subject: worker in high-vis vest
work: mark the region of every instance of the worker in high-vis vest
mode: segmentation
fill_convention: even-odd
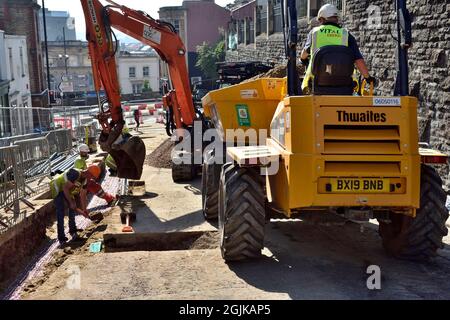
[[[75,221],[75,217],[76,213],[80,214],[88,218],[90,218],[86,210],[83,199],[80,199],[82,208],[78,208],[77,205],[76,198],[86,194],[81,191],[86,186],[86,182],[90,179],[98,179],[101,173],[100,167],[93,165],[84,170],[80,170],[72,168],[54,177],[50,182],[50,188],[52,197],[56,208],[58,239],[61,245],[68,241],[64,231],[64,217],[67,204],[69,211],[69,232],[74,240],[77,236],[77,229]]]
[[[85,144],[81,144],[78,149],[79,151],[79,157],[75,160],[74,167],[76,169],[82,170],[86,170],[87,168],[87,164],[86,162],[89,157],[89,147]]]
[[[105,159],[105,164],[108,168],[111,176],[117,176],[117,166],[115,161],[113,157],[109,154],[108,155]]]
[[[367,66],[361,53],[355,38],[347,29],[342,27],[339,23],[339,13],[337,7],[331,4],[325,4],[319,10],[317,19],[320,24],[320,26],[313,28],[308,35],[305,45],[300,57],[303,63],[309,60],[308,66],[302,85],[302,89],[304,93],[308,93],[311,91],[313,78],[312,71],[312,65],[316,51],[322,47],[327,46],[341,45],[349,47],[353,52],[355,64],[358,70],[368,83],[375,83],[376,79],[370,75]]]
[[[109,193],[105,191],[97,181],[93,179],[89,179],[86,184],[87,184],[86,191],[93,194],[98,197],[104,199],[109,205],[113,203],[116,199],[116,197]],[[74,164],[75,169],[83,170],[87,170],[87,165],[86,161],[88,158],[89,148],[86,144],[82,144],[79,148],[79,152],[80,156],[76,160]],[[83,201],[85,197],[83,194],[81,198]]]

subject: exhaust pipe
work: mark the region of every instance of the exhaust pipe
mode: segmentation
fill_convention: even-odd
[[[396,96],[409,96],[409,81],[408,58],[408,50],[412,45],[412,34],[411,17],[406,5],[406,0],[396,0],[395,6],[397,13],[397,76],[394,94]]]

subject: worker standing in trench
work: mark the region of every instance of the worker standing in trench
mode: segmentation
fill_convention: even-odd
[[[100,198],[104,199],[109,205],[116,200],[115,196],[109,193],[104,191],[100,184],[94,179],[90,179],[87,181],[87,185],[86,189],[81,190],[82,195],[81,196],[81,200],[86,199],[87,193],[91,193]],[[74,164],[74,168],[80,170],[87,170],[87,162],[86,162],[89,157],[89,147],[85,144],[79,145],[79,156],[76,160]],[[85,205],[87,208],[87,202],[86,204],[82,204],[83,210],[86,210]]]
[[[98,179],[101,173],[101,169],[97,165],[92,165],[85,170],[81,170],[73,168],[68,170],[63,173],[56,176],[50,182],[50,188],[52,197],[56,206],[58,239],[61,245],[65,243],[69,240],[65,235],[64,228],[64,217],[67,203],[69,210],[69,232],[74,240],[77,238],[77,229],[75,221],[75,217],[76,213],[80,214],[89,219],[89,216],[84,205],[86,202],[86,193],[81,192],[89,179]],[[81,209],[77,205],[77,198],[80,202]]]

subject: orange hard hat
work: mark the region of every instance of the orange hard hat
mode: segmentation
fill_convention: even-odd
[[[96,165],[92,165],[88,167],[87,170],[95,179],[98,179],[100,177],[101,171],[100,167]]]

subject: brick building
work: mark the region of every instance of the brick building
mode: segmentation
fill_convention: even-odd
[[[28,50],[27,55],[29,70],[32,99],[32,103],[33,107],[45,107],[48,105],[47,88],[44,76],[43,59],[41,40],[39,34],[39,20],[38,16],[40,8],[36,0],[0,0],[0,29],[5,31],[6,34],[22,35],[26,36]]]
[[[213,45],[221,39],[230,19],[230,11],[216,4],[214,0],[184,0],[181,6],[161,7],[159,11],[159,19],[172,23],[177,30],[187,49],[187,61],[191,82],[197,80],[203,76],[199,68],[195,67],[197,60],[197,55],[196,48],[204,42]]]
[[[448,127],[450,123],[450,76],[449,72],[450,42],[450,4],[448,0],[411,0],[407,3],[413,19],[413,46],[410,50],[409,56],[410,78],[410,93],[419,98],[419,122],[421,141],[429,142],[433,147],[450,154],[450,131]],[[317,11],[323,3],[329,2],[334,3],[342,10],[343,24],[350,30],[357,40],[372,73],[381,80],[376,95],[389,95],[393,94],[396,65],[395,51],[396,43],[391,35],[395,30],[395,17],[394,1],[374,0],[331,0],[326,1],[314,0],[297,0],[299,33],[299,51],[305,41],[310,28],[308,22],[317,15]],[[279,16],[279,0],[257,0],[254,11],[255,23],[254,33],[255,39],[254,43],[239,42],[236,48],[228,47],[226,59],[232,61],[258,60],[285,63],[283,38]],[[441,175],[447,186],[450,190],[450,175],[448,167],[441,169]]]

